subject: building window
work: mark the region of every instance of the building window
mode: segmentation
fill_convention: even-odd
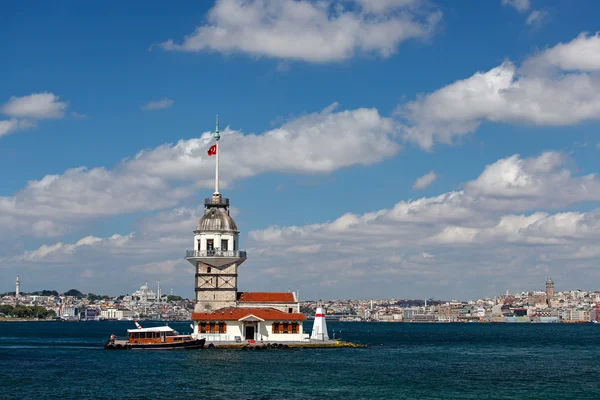
[[[198,240],[197,243],[197,250],[200,251],[201,249],[201,240]]]
[[[228,251],[228,241],[226,238],[225,240],[221,240],[221,250],[224,251]]]
[[[293,313],[293,308],[288,308],[288,313]]]
[[[286,321],[284,324],[283,322],[283,333],[287,334],[288,332],[289,334],[289,325]]]
[[[279,323],[275,322],[274,324],[273,322],[272,329],[272,333],[276,334],[279,333]]]
[[[291,324],[292,326],[292,333],[294,334],[298,333],[298,323],[295,323],[295,322]]]
[[[213,251],[214,249],[214,239],[207,239],[207,251]]]
[[[206,333],[215,334],[217,333],[222,334],[227,332],[226,323],[224,322],[201,322],[199,325],[199,332],[202,333]]]
[[[207,267],[207,273],[211,273],[211,267]]]

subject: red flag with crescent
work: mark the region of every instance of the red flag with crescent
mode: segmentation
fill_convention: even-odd
[[[210,156],[215,155],[217,152],[217,147],[216,145],[212,145],[209,149],[207,153],[209,157]]]

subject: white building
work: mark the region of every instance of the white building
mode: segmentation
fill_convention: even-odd
[[[194,335],[201,338],[206,338],[208,342],[213,341],[230,341],[247,340],[261,342],[280,342],[303,341],[308,339],[308,334],[304,334],[302,322],[306,319],[303,313],[286,313],[271,307],[252,308],[248,307],[230,307],[208,313],[193,313],[194,329]]]
[[[135,314],[134,311],[129,310],[112,308],[108,308],[107,310],[103,310],[100,314],[103,319],[107,319],[116,320],[126,318],[133,318]]]
[[[157,297],[155,293],[150,289],[146,281],[145,284],[140,287],[140,289],[133,293],[130,297],[132,302],[147,303],[152,303],[156,301]]]

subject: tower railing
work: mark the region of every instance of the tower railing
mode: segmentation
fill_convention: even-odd
[[[186,258],[214,257],[229,257],[242,258],[246,258],[246,251],[233,251],[211,250],[199,250],[201,251],[193,250],[186,250]]]
[[[205,198],[204,202],[205,206],[224,206],[229,207],[229,199],[227,198],[217,197],[213,197],[211,198]]]

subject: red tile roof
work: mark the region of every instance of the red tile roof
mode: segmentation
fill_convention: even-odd
[[[261,319],[271,321],[302,321],[306,319],[303,313],[286,313],[273,308],[250,308],[252,307],[241,308],[231,307],[218,310],[208,313],[192,313],[192,320],[197,321],[236,321],[252,315]]]
[[[272,303],[295,303],[294,294],[291,292],[238,292],[237,300],[240,302],[249,302]]]

